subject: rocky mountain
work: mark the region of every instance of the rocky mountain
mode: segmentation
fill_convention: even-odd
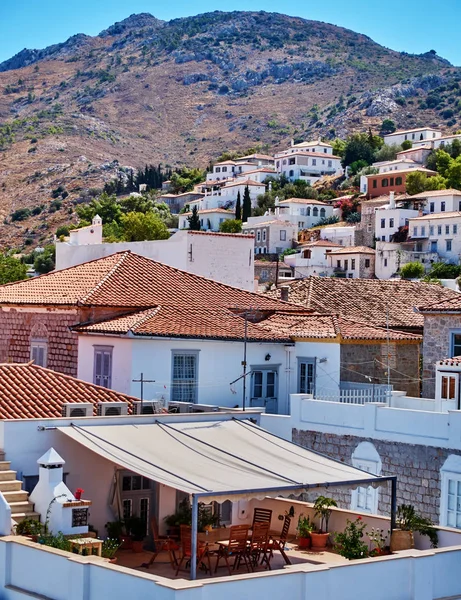
[[[133,15],[93,37],[80,34],[42,50],[24,50],[0,65],[0,214],[4,222],[0,234],[3,245],[18,244],[28,238],[28,244],[45,243],[60,222],[71,220],[76,203],[83,201],[89,188],[97,188],[120,173],[120,166],[135,167],[150,163],[204,167],[224,150],[256,146],[271,152],[288,144],[291,138],[304,139],[321,136],[332,138],[370,127],[377,129],[384,118],[392,118],[400,128],[435,124],[447,130],[456,129],[461,118],[461,102],[458,95],[461,72],[431,50],[420,56],[392,51],[379,45],[366,36],[328,24],[265,12],[216,12],[164,22],[149,14]],[[12,213],[26,207],[33,214],[23,221],[11,220]]]

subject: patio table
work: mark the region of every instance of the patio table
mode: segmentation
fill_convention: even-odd
[[[91,553],[93,548],[96,548],[97,555],[100,556],[102,555],[102,547],[103,541],[96,538],[88,537],[83,537],[81,538],[76,538],[68,540],[72,547],[77,546],[78,554],[82,554],[84,548],[89,548]]]

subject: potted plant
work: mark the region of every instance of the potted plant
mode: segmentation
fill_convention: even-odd
[[[337,505],[336,501],[332,498],[323,496],[319,496],[314,504],[315,516],[320,518],[320,526],[318,532],[311,532],[312,545],[312,549],[316,551],[325,551],[329,536],[328,529],[329,521],[332,511],[332,507],[336,507]]]
[[[335,542],[338,553],[342,556],[350,560],[366,558],[369,553],[367,544],[363,540],[366,524],[362,522],[362,517],[358,517],[353,521],[347,520],[347,524],[344,531],[335,535]]]
[[[117,562],[117,558],[115,555],[118,549],[120,548],[121,544],[118,538],[116,539],[112,538],[108,538],[103,541],[101,553],[102,557],[108,559],[108,562],[113,563]]]
[[[431,520],[416,513],[414,506],[403,504],[398,507],[396,518],[397,529],[394,529],[391,536],[390,548],[392,552],[414,548],[414,531],[429,537],[432,547],[437,547],[438,543],[438,535]]]
[[[172,514],[165,517],[165,522],[168,527],[167,531],[167,535],[174,537],[179,537],[179,529],[181,524],[190,525],[192,516],[191,507],[188,499],[186,498],[178,504],[178,508],[175,513]]]
[[[37,520],[33,519],[24,519],[17,524],[15,530],[17,535],[21,535],[29,538],[36,542],[43,530],[43,526],[41,522]]]
[[[209,506],[208,506],[203,503],[199,503],[198,512],[198,531],[202,532],[206,531],[210,531],[213,527],[217,525],[219,521],[219,517],[213,513]],[[190,520],[188,524],[191,524],[191,520]]]
[[[302,514],[300,514],[298,520],[297,528],[298,538],[298,545],[299,549],[307,549],[311,547],[311,533],[315,530],[315,526],[313,522],[311,522],[309,516],[305,516]]]
[[[125,521],[126,529],[128,533],[132,539],[132,548],[133,552],[137,553],[141,553],[143,550],[144,539],[146,535],[146,525],[145,521],[141,518],[137,516],[132,516]]]
[[[109,538],[119,540],[121,543],[121,549],[132,549],[132,538],[126,530],[126,525],[124,521],[120,519],[117,520],[108,522],[105,525],[105,526]]]

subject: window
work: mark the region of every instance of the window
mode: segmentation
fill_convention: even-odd
[[[331,169],[332,165],[332,160],[328,160],[328,167],[330,167]]]
[[[361,469],[372,474],[381,475],[382,462],[380,457],[373,444],[369,442],[361,442],[354,451],[352,455],[352,465],[357,468]],[[378,495],[379,491],[371,486],[366,487],[360,487],[352,491],[351,504],[351,509],[373,514],[377,512],[378,504]]]
[[[215,171],[216,173],[220,173],[221,172],[221,168],[219,167],[215,167]]]
[[[451,341],[450,345],[451,349],[450,353],[450,357],[461,356],[461,332],[452,332],[451,337]]]
[[[432,214],[435,210],[435,206],[434,202],[430,202],[430,211]]]
[[[454,224],[453,227],[453,234],[456,235],[457,235],[457,224]]]
[[[313,394],[315,390],[315,358],[304,358],[298,357],[298,393],[305,394]]]
[[[445,203],[443,200],[441,203],[441,212],[445,212]]]
[[[227,172],[227,167],[222,167],[222,172]]]
[[[398,176],[400,177],[396,177],[395,183],[397,187],[398,186],[402,185],[402,177]]]
[[[456,379],[454,376],[441,376],[441,398],[445,400],[451,400],[455,399]]]
[[[327,149],[325,147],[324,149],[324,153],[327,153]]]
[[[365,268],[369,268],[370,266],[370,259],[365,259]]]
[[[313,211],[313,216],[316,217],[318,216],[318,208],[316,207],[314,207],[312,213]]]
[[[288,162],[289,165],[294,165],[296,162],[295,158],[290,158]]]
[[[390,179],[390,185],[393,186],[394,184],[394,179],[392,176]]]
[[[262,366],[251,366],[251,406],[266,406],[266,412],[277,412],[278,378],[277,370],[272,367],[267,368]]]
[[[445,234],[448,235],[449,235],[450,231],[450,229],[449,225],[445,225]]]
[[[437,253],[437,240],[432,240],[431,243],[431,252]]]
[[[425,228],[426,230],[425,226],[421,226],[421,237],[424,237],[425,235]]]
[[[389,183],[388,179],[387,178],[383,178],[385,179],[382,179],[382,184],[381,182],[382,187],[388,187]]]
[[[312,254],[310,249],[308,249],[303,251],[302,256],[305,259],[311,259],[311,254]]]
[[[289,172],[289,177],[293,177],[294,176],[294,172],[295,171],[291,170]]]
[[[356,262],[356,260],[355,259],[351,259],[351,270],[355,270]]]
[[[310,216],[311,212],[311,208],[309,207],[307,207],[306,211],[306,215],[309,216]]]
[[[394,220],[392,217],[389,221],[389,227],[392,228],[394,227]]]
[[[385,228],[385,219],[381,219],[381,228]]]
[[[376,188],[377,188],[377,181],[375,178],[373,181],[373,186],[371,187]]]
[[[459,211],[461,211],[461,201],[459,201],[458,210]]]
[[[388,259],[386,259],[388,258],[384,259],[384,267],[387,267],[388,265]]]
[[[434,235],[434,226],[430,226],[429,229],[429,233],[431,236]]]
[[[280,230],[280,241],[286,241],[286,230]]]
[[[440,525],[449,527],[461,528],[461,456],[449,455],[441,469],[441,492],[440,515]]]
[[[316,166],[317,162],[316,164],[316,159],[312,159],[312,165],[315,166]]]
[[[440,235],[442,234],[442,227],[440,224],[437,228],[437,232],[439,236]]]
[[[337,260],[337,268],[341,268],[341,261],[339,260]]]
[[[195,403],[197,402],[198,364],[198,351],[172,351],[172,400],[177,401]]]
[[[385,242],[386,240],[386,236],[384,235],[382,236],[381,237],[381,241]]]
[[[413,235],[415,238],[418,234],[418,228],[416,225],[413,229]]]
[[[266,241],[266,237],[267,233],[265,228],[262,232],[262,241],[264,242]]]
[[[261,241],[261,230],[257,230],[257,238],[256,236],[257,242],[259,242]]]
[[[452,240],[446,240],[446,250],[447,252],[451,252],[452,250]]]
[[[112,369],[113,347],[109,346],[94,346],[94,364],[93,383],[106,388],[111,388]]]
[[[35,365],[43,367],[47,367],[48,349],[48,343],[46,339],[32,338],[30,346],[30,359],[33,360]]]
[[[266,281],[268,279],[269,275],[268,270],[264,269],[260,271],[260,280],[262,280]]]
[[[320,217],[323,218],[325,217],[326,213],[325,208],[321,208],[320,211]]]

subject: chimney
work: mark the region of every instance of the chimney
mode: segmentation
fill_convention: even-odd
[[[288,302],[289,298],[289,286],[281,286],[280,289],[280,296],[282,301]]]
[[[396,205],[395,202],[395,192],[393,191],[391,191],[389,195],[389,208],[391,209],[395,209]]]
[[[291,142],[291,147],[295,146],[294,145],[294,140],[292,137]]]

